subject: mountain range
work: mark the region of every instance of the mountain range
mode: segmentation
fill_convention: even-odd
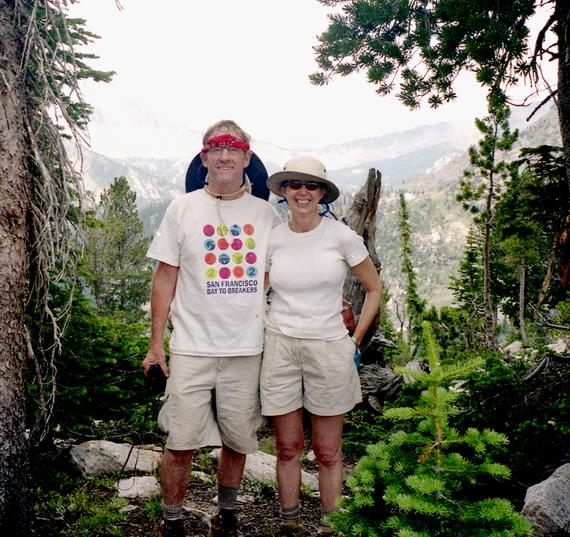
[[[450,303],[453,297],[447,287],[449,278],[455,271],[462,252],[462,246],[471,222],[455,199],[459,179],[469,163],[467,148],[478,140],[478,131],[472,127],[447,122],[434,125],[428,125],[401,132],[328,146],[309,151],[279,147],[263,141],[254,141],[251,146],[270,174],[278,170],[287,159],[300,154],[311,154],[325,163],[329,175],[346,195],[332,208],[336,215],[342,215],[353,193],[365,182],[369,168],[374,168],[382,173],[382,194],[378,214],[377,253],[383,264],[383,276],[392,297],[392,306],[401,301],[404,287],[400,273],[398,219],[399,190],[405,191],[413,234],[413,241],[420,294],[431,304],[438,306]],[[139,212],[149,235],[155,230],[168,203],[176,196],[184,192],[185,176],[188,164],[201,148],[197,147],[184,159],[159,159],[140,157],[117,159],[84,149],[82,174],[85,188],[97,201],[101,192],[118,176],[125,176],[136,194]],[[511,126],[521,128],[519,141],[511,156],[515,158],[520,147],[545,143],[560,144],[557,115],[554,109],[540,111],[529,125],[525,123],[526,112],[515,108],[511,116]]]

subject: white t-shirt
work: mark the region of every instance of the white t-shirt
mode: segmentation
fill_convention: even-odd
[[[170,341],[171,353],[211,356],[238,356],[259,354],[262,350],[264,311],[265,306],[264,275],[269,235],[272,228],[282,222],[270,203],[246,193],[236,200],[222,201],[214,199],[201,189],[178,197],[171,202],[148,250],[147,256],[179,268],[175,295],[170,309],[173,331]],[[229,230],[224,239],[224,223]]]
[[[348,267],[353,267],[366,259],[368,252],[361,237],[346,225],[330,218],[321,218],[319,225],[309,232],[299,233],[291,231],[287,223],[278,226],[271,233],[268,255],[268,267],[270,283],[273,290],[266,328],[270,331],[297,338],[333,340],[342,338],[348,333],[341,316],[343,287]]]

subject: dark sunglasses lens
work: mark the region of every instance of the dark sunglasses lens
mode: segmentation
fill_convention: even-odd
[[[305,185],[306,189],[310,191],[314,191],[318,189],[320,186],[321,185],[317,182],[306,182]]]
[[[294,190],[298,190],[302,187],[303,183],[301,181],[297,180],[291,180],[287,181],[287,186],[292,189]]]
[[[293,190],[299,190],[303,185],[308,191],[313,191],[317,190],[321,185],[317,182],[305,182],[298,180],[291,180],[284,182],[284,186],[287,186]]]

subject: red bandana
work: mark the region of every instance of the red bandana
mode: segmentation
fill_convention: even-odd
[[[239,149],[246,151],[250,149],[249,144],[229,134],[224,134],[209,139],[204,146],[201,151],[201,153],[206,153],[210,150],[215,147],[229,148],[231,147]]]

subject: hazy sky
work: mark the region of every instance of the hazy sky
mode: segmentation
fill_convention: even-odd
[[[87,19],[87,28],[102,37],[87,49],[101,56],[94,67],[118,72],[110,84],[88,84],[84,91],[85,98],[97,109],[90,130],[93,150],[112,156],[182,156],[194,152],[197,138],[211,123],[223,118],[235,119],[257,140],[292,149],[308,149],[405,130],[419,125],[446,121],[469,122],[485,113],[484,94],[467,75],[461,77],[456,90],[460,99],[435,111],[424,105],[420,110],[408,111],[393,97],[379,97],[363,73],[335,79],[327,86],[317,87],[310,84],[307,76],[316,70],[313,48],[317,43],[316,36],[326,29],[329,9],[314,0],[160,0],[120,0],[123,9],[119,11],[114,0],[82,0],[71,11]]]

